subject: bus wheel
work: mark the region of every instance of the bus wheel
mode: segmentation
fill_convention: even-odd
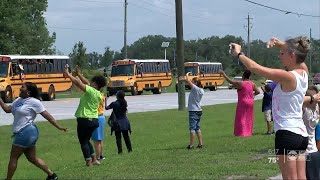
[[[144,91],[138,91],[138,95],[141,95],[143,92]]]
[[[133,96],[138,94],[138,88],[136,82],[133,87],[132,85],[131,88],[131,93]]]
[[[7,103],[11,103],[13,100],[12,90],[11,87],[8,86],[5,90],[4,95],[5,95],[4,98],[4,102]]]
[[[161,94],[162,92],[162,86],[160,81],[158,84],[158,87],[157,88],[153,90],[153,94]]]

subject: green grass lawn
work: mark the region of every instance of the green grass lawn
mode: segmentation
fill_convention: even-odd
[[[204,141],[204,149],[186,150],[189,139],[187,112],[182,112],[175,110],[167,110],[154,112],[136,113],[128,114],[133,130],[131,138],[133,146],[133,152],[129,154],[124,151],[123,155],[118,155],[116,150],[115,137],[110,135],[110,128],[106,128],[106,137],[104,147],[104,154],[106,158],[100,166],[86,167],[79,146],[76,133],[76,124],[75,120],[58,121],[69,129],[68,133],[64,133],[57,130],[47,122],[41,122],[37,123],[40,130],[40,137],[37,144],[38,156],[44,159],[51,169],[57,173],[60,179],[228,179],[264,179],[278,174],[279,170],[277,164],[269,163],[268,149],[273,149],[274,136],[264,135],[266,129],[261,110],[261,101],[256,101],[254,131],[254,136],[245,138],[233,136],[233,129],[234,115],[236,104],[230,104],[207,106],[203,108],[203,115],[201,127]],[[1,126],[0,131],[0,177],[5,177],[11,144],[11,126]],[[31,165],[24,156],[20,159],[14,179],[43,179],[47,176],[39,169]],[[124,150],[126,149],[123,142]]]

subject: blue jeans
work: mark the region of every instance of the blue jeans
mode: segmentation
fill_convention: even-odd
[[[191,133],[199,132],[200,130],[200,122],[202,114],[202,111],[189,111],[189,129]]]
[[[24,148],[28,148],[34,146],[36,146],[35,145],[37,141],[39,136],[39,132],[37,126],[33,124],[29,124],[23,128],[18,132],[14,133],[13,138],[14,136],[13,143],[11,144]]]

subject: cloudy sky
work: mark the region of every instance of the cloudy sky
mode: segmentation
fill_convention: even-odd
[[[320,32],[320,0],[251,0],[251,3],[245,0],[183,0],[183,7],[184,39],[188,40],[209,37],[214,35],[222,37],[226,35],[240,36],[244,39],[248,39],[246,30],[248,13],[251,18],[251,39],[260,39],[265,41],[274,36],[283,39],[300,35],[305,35],[309,36],[310,28],[312,29],[312,37],[319,40]],[[109,47],[114,50],[120,50],[123,45],[124,7],[124,0],[48,0],[48,9],[46,15],[47,24],[49,31],[57,33],[57,39],[55,45],[59,51],[65,54],[69,54],[74,44],[79,41],[83,41],[87,48],[87,52],[95,51],[102,53],[105,47]],[[175,0],[128,0],[128,24],[127,43],[129,45],[141,37],[148,35],[162,35],[168,37],[176,37],[175,24]],[[285,11],[283,12],[260,6],[253,3],[258,3],[273,8]]]

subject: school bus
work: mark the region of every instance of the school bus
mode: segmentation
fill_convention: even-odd
[[[69,56],[57,56],[35,55],[0,55],[0,91],[2,99],[7,103],[9,103],[19,96],[21,85],[25,82],[31,82],[36,84],[40,93],[42,100],[50,101],[55,99],[55,93],[65,91],[71,88],[72,82],[68,79],[63,76],[63,71],[66,64],[70,64]]]
[[[151,91],[155,94],[161,94],[163,88],[170,86],[172,82],[171,70],[170,69],[170,64],[168,60],[156,59],[148,59],[144,60],[132,59],[125,59],[123,60],[117,60],[112,63],[111,76],[109,79],[107,87],[110,95],[114,94],[119,90],[123,90],[127,92],[131,92],[132,95],[139,95],[143,93],[143,90],[147,91]]]
[[[185,73],[189,72],[191,73],[189,77],[192,79],[192,78],[197,77],[200,79],[204,89],[208,89],[211,91],[216,91],[218,86],[222,85],[224,82],[224,77],[220,74],[220,70],[222,70],[222,64],[219,62],[186,62],[184,63]],[[176,83],[176,92],[178,92],[178,86]],[[190,89],[191,88],[187,85],[186,84],[186,89]]]

